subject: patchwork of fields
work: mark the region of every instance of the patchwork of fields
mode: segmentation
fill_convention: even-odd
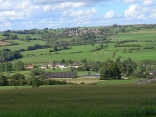
[[[60,81],[65,80],[69,83],[73,83],[76,85],[69,85],[43,86],[43,85],[38,88],[33,88],[30,86],[12,86],[0,87],[0,105],[0,117],[67,117],[156,117],[156,84],[141,85],[131,84],[139,79],[138,78],[125,80],[110,80],[102,81],[96,78],[89,79],[78,77],[80,78],[62,79],[55,79]],[[110,43],[103,43],[104,45],[108,44],[108,47],[92,52],[97,48],[99,48],[100,44],[85,45],[75,46],[70,46],[70,49],[52,52],[49,52],[49,50],[54,48],[31,50],[33,51],[25,51],[21,52],[24,58],[18,59],[25,63],[32,64],[38,64],[47,63],[51,62],[55,60],[60,61],[63,59],[68,60],[79,61],[85,58],[89,61],[105,61],[109,58],[115,60],[120,57],[120,60],[124,60],[130,57],[132,60],[137,62],[146,59],[151,60],[155,60],[156,56],[156,36],[155,29],[144,29],[144,30],[121,33],[116,34],[109,37]],[[42,36],[39,34],[30,35],[24,34],[18,34],[18,38],[26,38],[28,35],[32,38],[36,38],[39,40],[34,40],[24,41],[18,39],[6,40],[7,42],[0,41],[0,50],[5,49],[10,49],[11,51],[23,49],[27,49],[28,46],[33,46],[36,44],[45,45],[47,41],[38,39]],[[31,77],[29,76],[30,70],[25,71],[18,71],[18,73],[24,74],[27,78]],[[13,71],[11,72],[4,72],[3,75],[10,76],[17,73],[17,71]],[[49,33],[59,33],[65,29],[61,29],[59,30],[49,30]],[[89,73],[86,71],[78,72],[78,76]],[[11,43],[18,43],[18,45],[10,46],[4,46]],[[73,38],[61,38],[61,39],[70,41]],[[59,72],[63,70],[60,69],[56,69],[55,72]],[[5,38],[1,33],[0,34],[0,38]],[[122,41],[119,45],[124,47],[115,46]],[[51,69],[46,69],[46,71],[54,71]],[[132,30],[133,27],[129,27],[128,30]],[[131,40],[131,42],[124,42],[123,41],[128,41]],[[139,45],[139,47],[135,47],[135,45]],[[97,72],[89,72],[94,74]],[[12,32],[11,35],[15,35]],[[76,40],[79,37],[75,37]],[[148,49],[152,47],[154,49]],[[69,71],[69,68],[65,70]],[[116,28],[114,32],[117,30]],[[60,37],[58,40],[60,41]]]

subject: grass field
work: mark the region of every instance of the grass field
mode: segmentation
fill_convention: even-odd
[[[89,45],[85,46],[84,45],[80,46],[72,46],[72,49],[60,51],[59,54],[51,53],[51,55],[50,57],[49,50],[51,48],[47,49],[42,49],[31,51],[26,51],[21,53],[25,56],[21,59],[21,60],[26,63],[45,63],[50,62],[55,60],[59,60],[63,59],[67,60],[72,59],[70,60],[80,61],[80,60],[85,58],[89,61],[105,61],[109,58],[115,60],[119,57],[122,57],[121,60],[124,60],[128,58],[129,57],[133,59],[134,61],[138,61],[146,59],[155,60],[156,56],[155,51],[155,49],[144,49],[142,48],[149,47],[156,47],[156,42],[155,38],[156,36],[155,29],[143,29],[143,30],[135,32],[133,31],[128,32],[130,33],[119,33],[116,35],[111,36],[111,38],[113,42],[127,40],[138,40],[138,42],[128,42],[123,44],[139,44],[142,46],[139,51],[132,51],[132,53],[129,53],[128,51],[125,53],[123,53],[123,49],[127,49],[136,48],[138,47],[114,47],[115,43],[108,43],[108,48],[95,52],[89,52],[99,46],[99,44],[95,44],[94,46]],[[18,40],[6,40],[9,42],[14,41],[12,42],[19,43],[19,45],[12,46],[8,46],[0,47],[0,49],[8,48],[9,49],[14,50],[25,49],[29,46],[31,46],[35,44],[46,44],[46,42],[39,40],[32,40],[29,42],[22,41]],[[57,33],[62,31],[66,29],[60,29],[58,30],[49,30],[49,32]],[[26,34],[19,34],[18,36],[21,38],[23,38],[27,36]],[[40,35],[29,35],[29,36],[38,38]],[[81,53],[77,53],[71,54],[69,53],[75,52],[79,52],[77,51],[82,51]],[[150,40],[154,42],[145,42],[145,40]],[[113,51],[115,54],[114,58],[112,58]],[[69,38],[64,38],[65,40],[69,40]],[[32,54],[36,56],[31,56]]]
[[[128,58],[129,57],[135,60],[136,61],[138,61],[146,59],[155,60],[156,56],[155,52],[156,50],[154,49],[143,49],[143,47],[153,46],[156,47],[155,45],[156,43],[154,42],[142,42],[141,44],[144,46],[138,51],[133,51],[132,53],[126,52],[127,53],[122,53],[123,49],[125,49],[125,47],[120,47],[116,48],[112,47],[114,46],[113,44],[109,44],[109,47],[106,49],[101,50],[96,52],[89,52],[89,51],[94,49],[99,46],[98,45],[94,46],[89,45],[85,46],[77,46],[71,47],[73,48],[69,50],[65,50],[58,52],[60,54],[55,54],[54,52],[49,55],[49,49],[45,49],[39,50],[30,51],[22,52],[22,53],[25,57],[21,59],[23,61],[27,63],[31,63],[29,62],[35,63],[50,62],[54,60],[59,60],[63,59],[67,60],[72,59],[70,60],[80,61],[80,60],[85,58],[89,61],[105,61],[109,58],[114,60],[119,57],[121,56],[122,57],[121,60],[124,60]],[[82,53],[78,53],[70,54],[72,52],[77,52],[79,51],[83,51]],[[30,57],[32,56],[27,57],[28,53],[30,55],[35,54],[35,56]],[[115,52],[115,56],[113,59],[112,56],[113,52]],[[126,49],[129,49],[134,47],[126,47]],[[116,51],[117,50],[119,51]]]
[[[0,105],[1,103],[0,110],[0,116],[3,117],[155,117],[156,115],[156,89],[156,84],[146,85],[141,85],[128,84],[124,85],[89,85],[61,86],[41,87],[37,88],[15,89],[0,90]]]
[[[10,46],[6,46],[0,47],[0,49],[6,49],[7,48],[12,50],[16,50],[25,49],[29,46],[32,46],[36,44],[42,44],[40,45],[46,44],[46,42],[39,40],[32,40],[29,42],[17,40],[7,40],[8,42],[12,42],[19,43],[19,45]]]

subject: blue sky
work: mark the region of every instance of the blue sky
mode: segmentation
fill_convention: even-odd
[[[11,30],[28,29],[37,28],[42,29],[47,27],[48,28],[76,27],[81,26],[79,27],[88,26],[105,26],[115,24],[121,24],[119,25],[126,24],[151,24],[156,23],[156,0],[0,0],[0,30]]]

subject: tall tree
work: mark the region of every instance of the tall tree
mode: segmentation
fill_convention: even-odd
[[[7,78],[2,74],[0,74],[0,86],[7,86],[8,82]]]
[[[24,63],[22,61],[18,61],[14,63],[14,66],[15,70],[20,71],[24,70]]]
[[[5,71],[7,72],[12,71],[12,63],[10,62],[5,62]]]

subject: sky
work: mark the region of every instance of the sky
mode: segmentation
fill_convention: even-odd
[[[116,24],[120,25],[125,24],[155,24],[156,22],[156,0],[0,0],[0,31],[9,30],[16,30],[33,29],[35,28],[39,29],[50,28],[56,29],[57,28],[76,27],[101,26],[106,26]]]

